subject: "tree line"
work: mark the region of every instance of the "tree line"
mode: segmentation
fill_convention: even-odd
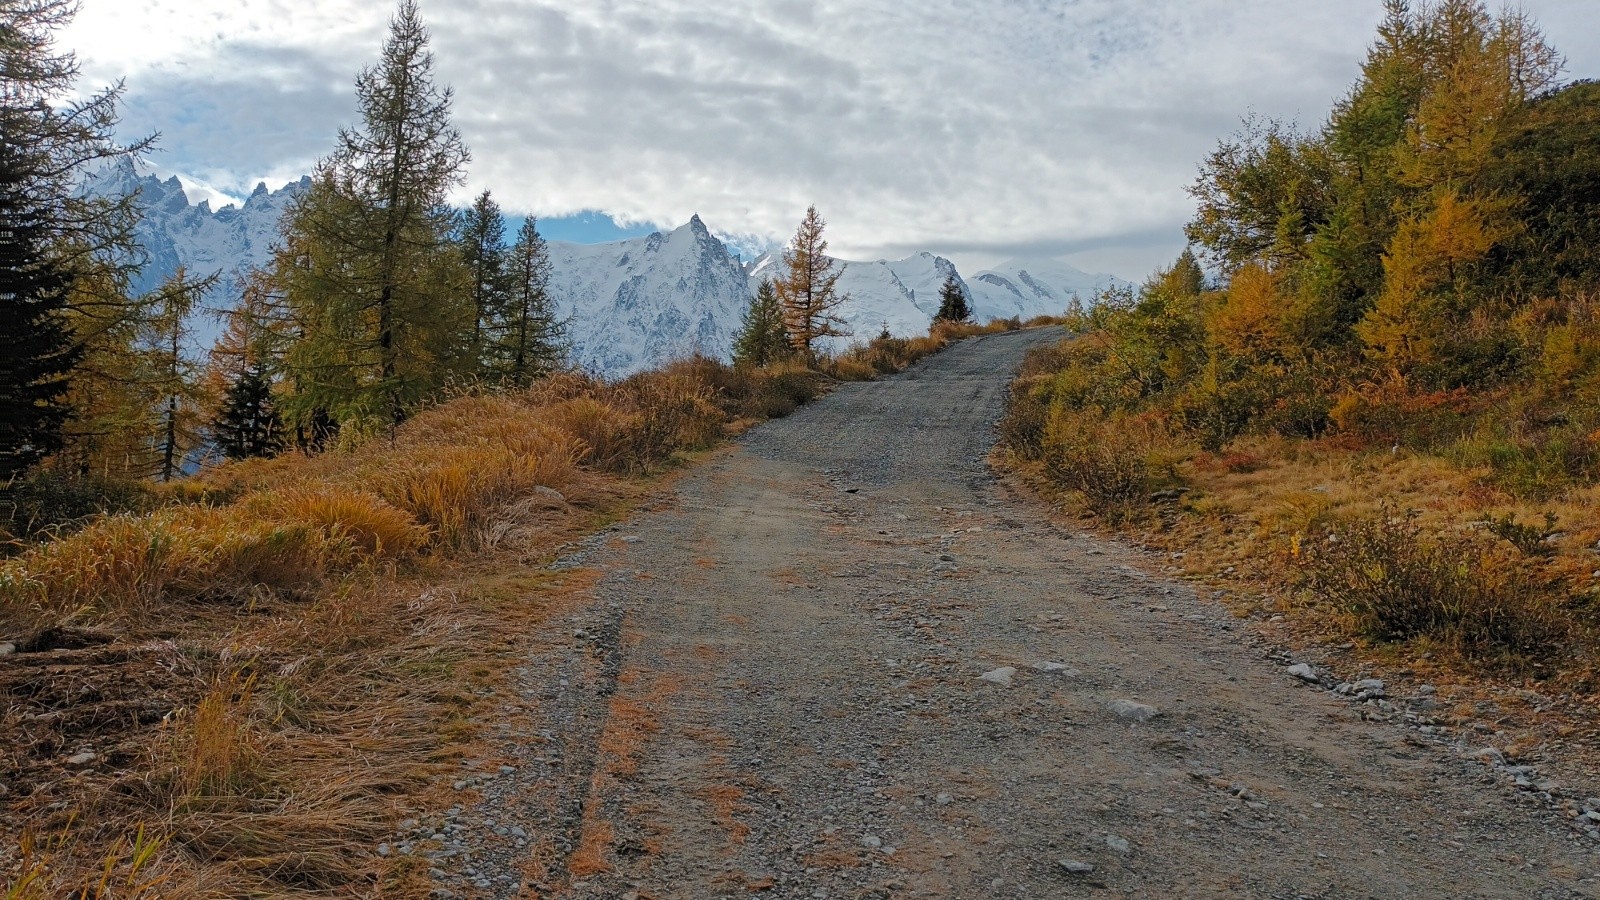
[[[181,269],[155,291],[136,296],[130,286],[144,259],[135,239],[136,198],[86,199],[78,185],[92,167],[148,151],[155,137],[119,144],[114,135],[121,84],[73,101],[77,62],[54,46],[54,37],[76,12],[76,0],[8,0],[0,5],[0,132],[0,327],[12,341],[0,368],[0,486],[35,467],[74,477],[171,480],[202,455],[240,459],[321,447],[390,430],[450,385],[523,386],[567,364],[566,330],[549,293],[551,259],[532,217],[508,240],[504,215],[489,190],[459,211],[447,199],[462,183],[471,154],[451,120],[452,91],[436,83],[430,38],[414,0],[401,0],[377,60],[354,80],[359,120],[338,132],[333,151],[317,162],[308,188],[286,209],[270,263],[254,271],[199,277]],[[783,273],[754,292],[735,346],[740,364],[814,363],[830,338],[849,336],[838,310],[849,299],[836,288],[842,272],[826,254],[824,222],[813,206],[783,254]],[[202,355],[196,352],[193,322],[213,306],[222,307],[222,336]],[[952,274],[942,290],[941,320],[964,321],[971,316],[964,288]]]
[[[1068,365],[1046,390],[1054,404],[1116,416],[1152,414],[1216,450],[1248,432],[1310,438],[1339,433],[1378,444],[1441,447],[1472,432],[1512,453],[1559,456],[1571,467],[1598,469],[1600,379],[1600,83],[1559,81],[1563,60],[1524,12],[1491,13],[1480,0],[1391,1],[1356,82],[1315,130],[1253,120],[1204,159],[1192,191],[1198,210],[1187,230],[1192,249],[1137,291],[1111,291],[1079,323],[1089,338],[1064,355]]]
[[[290,446],[314,450],[343,434],[360,436],[395,426],[452,382],[521,386],[565,364],[565,327],[548,292],[551,261],[531,216],[508,243],[502,211],[488,190],[460,212],[448,206],[447,195],[461,184],[470,155],[450,117],[452,91],[436,84],[428,32],[413,0],[401,0],[378,59],[355,79],[359,121],[339,132],[333,152],[317,162],[310,187],[287,210],[270,264],[225,282],[180,270],[156,291],[135,296],[129,286],[144,257],[135,240],[136,198],[93,199],[80,196],[81,177],[95,166],[148,151],[155,137],[120,144],[114,136],[121,84],[74,101],[78,63],[53,40],[76,12],[76,0],[7,0],[0,13],[0,327],[12,340],[0,369],[0,485],[40,464],[69,475],[172,479],[204,447],[231,458],[273,455]],[[222,337],[201,359],[192,346],[194,317],[218,298],[226,308]]]
[[[820,342],[828,338],[851,336],[838,310],[851,299],[836,288],[844,268],[826,254],[828,244],[824,236],[825,223],[815,206],[811,206],[782,254],[781,272],[776,279],[764,279],[757,287],[735,339],[733,354],[735,364],[768,367],[787,360],[799,360],[809,365],[817,362]],[[953,271],[947,276],[940,289],[941,305],[933,321],[959,323],[970,321],[972,314],[965,288]]]

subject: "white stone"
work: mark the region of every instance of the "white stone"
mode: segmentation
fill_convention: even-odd
[[[1287,674],[1307,683],[1316,684],[1320,683],[1320,679],[1313,668],[1309,664],[1301,663],[1288,667]]]
[[[1153,706],[1126,699],[1116,699],[1106,704],[1108,709],[1119,717],[1130,721],[1145,722],[1159,715],[1159,711]]]
[[[982,680],[992,683],[1004,686],[1009,686],[1012,681],[1012,677],[1016,674],[1017,669],[1013,667],[1008,666],[995,669],[985,673],[978,677]]]

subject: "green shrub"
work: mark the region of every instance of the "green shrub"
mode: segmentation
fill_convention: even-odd
[[[1594,435],[1575,425],[1527,429],[1510,425],[1486,426],[1450,449],[1449,456],[1459,465],[1488,467],[1494,484],[1517,497],[1532,500],[1547,500],[1575,486],[1592,484],[1600,479],[1600,444]]]
[[[1107,414],[1097,409],[1070,409],[1057,404],[1050,409],[1041,438],[1041,457],[1047,474],[1055,482],[1078,493],[1092,512],[1113,522],[1137,517],[1147,506],[1149,494],[1157,481],[1176,480],[1173,461],[1166,456],[1171,440],[1162,424],[1148,417]]]
[[[1410,515],[1345,519],[1306,539],[1298,556],[1305,587],[1316,601],[1338,609],[1355,633],[1380,641],[1435,640],[1473,656],[1519,663],[1549,655],[1563,648],[1573,633],[1573,622],[1559,589],[1518,554],[1471,535],[1428,532]]]
[[[149,510],[158,505],[154,492],[137,482],[108,480],[91,477],[71,477],[52,471],[42,470],[33,472],[7,483],[0,483],[0,537],[28,541],[53,533],[74,530],[98,515]]]

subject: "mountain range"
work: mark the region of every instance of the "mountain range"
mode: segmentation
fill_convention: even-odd
[[[597,374],[616,378],[696,351],[727,360],[750,297],[759,281],[776,274],[782,260],[769,253],[744,264],[696,215],[678,229],[600,245],[549,241],[552,272],[550,290],[561,315],[568,319],[574,362]],[[850,298],[839,310],[853,337],[835,340],[832,350],[876,336],[885,329],[899,337],[925,333],[939,305],[939,290],[947,276],[955,274],[978,320],[1060,313],[1077,297],[1087,302],[1097,291],[1123,282],[1111,275],[1086,273],[1057,259],[1014,260],[964,278],[950,260],[924,251],[899,260],[838,261],[844,268],[837,289]],[[85,189],[95,196],[137,195],[142,217],[137,233],[148,260],[133,284],[136,291],[152,290],[181,266],[197,277],[221,272],[226,286],[232,275],[268,263],[284,209],[310,182],[305,178],[272,192],[260,184],[243,204],[212,210],[206,201],[192,205],[178,179],[143,175],[125,161],[91,178]],[[202,341],[209,337],[205,324],[196,322]]]

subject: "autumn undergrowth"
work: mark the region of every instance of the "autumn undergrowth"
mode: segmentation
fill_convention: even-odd
[[[18,650],[0,664],[0,838],[16,851],[0,855],[7,900],[63,897],[424,896],[430,884],[406,859],[379,859],[371,851],[444,768],[463,755],[477,733],[475,714],[526,631],[540,626],[549,608],[586,587],[580,575],[537,575],[567,543],[620,517],[655,477],[756,421],[789,414],[839,380],[898,370],[966,335],[1017,327],[1006,322],[991,328],[939,326],[928,339],[872,341],[811,369],[793,363],[751,370],[696,357],[610,383],[567,372],[517,392],[471,392],[434,404],[390,434],[328,452],[227,464],[133,503],[78,513],[70,530],[28,529],[29,540],[0,565],[0,637]]]
[[[1070,342],[1035,352],[1014,383],[1002,429],[1004,463],[1053,498],[1065,513],[1090,518],[1172,554],[1185,573],[1252,598],[1262,613],[1287,615],[1317,635],[1447,667],[1465,676],[1544,682],[1587,693],[1596,682],[1600,490],[1582,441],[1564,421],[1534,426],[1508,398],[1474,396],[1471,401],[1389,396],[1381,431],[1353,419],[1317,437],[1299,437],[1253,428],[1210,450],[1201,434],[1161,401],[1133,410],[1095,402],[1094,395],[1114,375],[1087,362],[1094,350]],[[1395,443],[1396,433],[1437,435],[1437,440]]]

